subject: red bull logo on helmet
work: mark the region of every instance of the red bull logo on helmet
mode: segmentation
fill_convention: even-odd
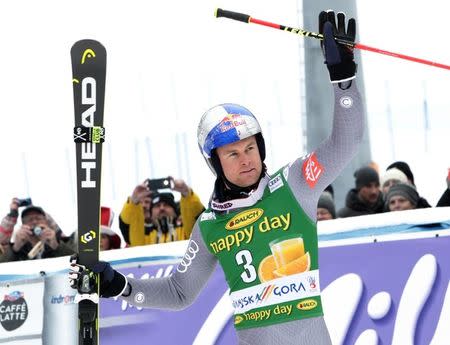
[[[225,132],[236,127],[247,124],[246,123],[244,117],[239,114],[229,114],[221,120],[218,127],[221,133]]]

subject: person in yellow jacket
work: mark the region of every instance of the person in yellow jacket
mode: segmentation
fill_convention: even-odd
[[[194,224],[197,218],[203,211],[204,207],[199,198],[187,184],[182,179],[171,179],[174,191],[180,192],[181,196],[179,208],[177,206],[172,193],[160,193],[150,190],[145,182],[136,186],[131,195],[125,203],[119,217],[119,226],[126,242],[131,246],[138,246],[150,244],[163,243],[189,239]]]

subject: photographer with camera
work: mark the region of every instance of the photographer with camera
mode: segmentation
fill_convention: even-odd
[[[30,205],[23,210],[21,216],[22,224],[15,234],[14,242],[9,244],[0,258],[0,262],[6,262],[56,257],[74,254],[74,251],[66,244],[60,240],[62,232],[41,207]]]
[[[181,179],[175,179],[171,177],[161,179],[156,179],[152,180],[148,179],[134,188],[133,192],[124,205],[119,217],[119,225],[126,242],[131,246],[137,246],[150,244],[163,243],[189,239],[194,224],[197,218],[204,208],[199,198],[187,184]],[[167,189],[181,193],[180,205],[178,206],[175,201],[174,196],[171,192],[160,192]]]

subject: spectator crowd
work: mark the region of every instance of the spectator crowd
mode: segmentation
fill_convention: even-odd
[[[325,220],[375,214],[386,212],[400,211],[432,207],[426,199],[421,196],[415,184],[414,177],[409,165],[406,162],[398,161],[389,165],[385,172],[379,173],[373,165],[368,165],[360,168],[354,172],[355,186],[348,191],[345,200],[345,206],[336,212],[332,192],[325,190],[318,202],[317,220]],[[446,187],[436,206],[437,207],[450,206],[450,169],[446,178]]]
[[[184,180],[170,178],[170,185],[162,190],[151,190],[149,180],[137,185],[126,199],[118,217],[110,207],[101,206],[100,250],[107,250],[185,240],[189,239],[194,224],[201,213],[205,209],[199,197]],[[386,171],[380,173],[375,165],[363,166],[354,172],[354,187],[349,189],[346,195],[344,208],[336,209],[333,186],[329,185],[322,194],[317,204],[317,220],[322,221],[340,218],[432,207],[426,199],[422,197],[415,184],[413,173],[406,162],[398,161],[388,166]],[[46,212],[42,207],[31,204],[31,198],[28,204],[17,198],[13,198],[9,206],[9,211],[0,222],[0,263],[15,261],[57,257],[75,254],[77,250],[77,240],[76,231],[69,236],[65,235],[51,215]],[[450,170],[444,191],[435,207],[450,206]],[[118,227],[114,230],[113,223],[117,216]],[[173,192],[178,192],[180,197],[177,202]]]

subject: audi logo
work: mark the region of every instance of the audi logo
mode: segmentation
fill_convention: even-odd
[[[187,269],[191,264],[193,260],[196,256],[196,254],[199,250],[199,248],[197,244],[194,240],[191,240],[186,252],[183,258],[179,264],[177,268],[177,272],[184,273],[188,270]]]

